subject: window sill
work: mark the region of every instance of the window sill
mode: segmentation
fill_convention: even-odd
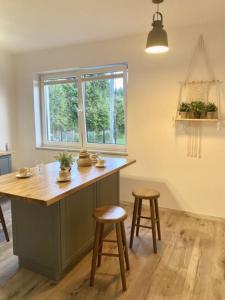
[[[115,149],[116,150],[107,150],[95,149],[91,149],[87,148],[88,152],[93,153],[100,152],[102,154],[116,155],[123,156],[128,156],[128,154],[127,150],[120,151]],[[41,146],[36,146],[35,149],[38,150],[42,150],[59,151],[76,152],[78,152],[82,149],[80,148],[67,148],[59,147]]]

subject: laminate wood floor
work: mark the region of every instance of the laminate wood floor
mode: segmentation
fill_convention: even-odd
[[[153,254],[151,234],[148,229],[140,229],[140,237],[134,239],[134,247],[129,253],[131,268],[126,277],[128,290],[122,293],[119,267],[119,263],[116,258],[103,257],[101,266],[97,271],[94,288],[89,287],[89,278],[91,262],[91,252],[86,256],[66,277],[57,284],[44,277],[24,269],[18,269],[17,259],[12,253],[12,242],[8,243],[4,242],[3,234],[0,227],[0,299],[26,299],[71,300],[102,299],[106,300],[117,299],[141,300],[162,299],[175,299],[184,300],[189,299],[204,300],[225,299],[225,223],[221,221],[213,221],[191,216],[184,213],[168,210],[161,210],[162,241],[158,243],[158,254]],[[127,203],[123,205],[129,213],[129,219],[125,222],[127,237],[129,239],[132,209],[132,205]],[[8,227],[11,235],[11,224],[10,205],[7,201],[3,206]],[[105,251],[117,251],[116,245],[110,244],[105,247]],[[148,206],[143,210],[146,215],[148,214]],[[116,232],[112,232],[109,236],[114,237]]]

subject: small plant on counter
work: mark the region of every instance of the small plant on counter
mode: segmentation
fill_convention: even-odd
[[[192,101],[190,105],[191,109],[192,117],[195,118],[201,118],[201,116],[205,117],[205,103],[202,101]]]
[[[56,156],[55,157],[56,160],[60,162],[60,166],[61,170],[68,170],[68,169],[70,170],[73,163],[74,163],[74,159],[72,155],[67,152],[62,152],[60,153]]]
[[[210,102],[206,105],[206,111],[208,120],[209,119],[214,119],[218,118],[218,107],[214,104],[216,103]]]
[[[183,102],[180,104],[179,111],[181,118],[187,118],[189,117],[189,113],[191,110],[190,103]]]

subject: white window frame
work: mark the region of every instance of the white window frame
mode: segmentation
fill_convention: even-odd
[[[47,79],[53,78],[52,76],[48,77],[45,76],[41,77],[40,85],[41,91],[41,108],[42,115],[41,113],[42,121],[42,146],[44,147],[63,148],[74,148],[74,147],[78,148],[82,148],[81,131],[80,125],[78,128],[79,130],[79,142],[68,143],[58,142],[52,142],[48,140],[47,135],[47,130],[48,132],[47,125],[47,104],[45,100],[45,87],[44,80]],[[60,74],[62,75],[57,74],[60,78],[64,77],[64,74]],[[78,115],[78,123],[80,123],[79,116],[79,112]],[[69,81],[71,82],[75,82],[75,84],[77,80],[76,79],[73,81]],[[65,76],[70,76],[70,74],[69,74]],[[54,76],[54,79],[58,77]],[[79,98],[78,96],[78,100],[79,102]]]
[[[81,148],[85,148],[91,151],[96,151],[118,153],[127,153],[127,93],[128,71],[127,65],[123,64],[118,65],[108,66],[93,68],[87,68],[77,69],[66,71],[53,72],[43,73],[39,74],[40,86],[40,96],[41,112],[42,134],[42,145],[37,148],[46,148],[56,150],[62,149],[69,150],[80,150]],[[112,75],[107,75],[99,77],[87,78],[82,77],[86,74],[93,74],[113,72],[118,72],[122,71],[123,73],[117,77],[123,78],[124,98],[124,108],[125,130],[125,145],[107,144],[102,144],[88,143],[87,138],[86,126],[85,113],[85,100],[83,88],[83,83],[86,81],[102,79],[109,78],[115,78],[118,76]],[[79,142],[68,143],[60,142],[52,142],[48,141],[47,136],[47,110],[45,98],[45,81],[52,79],[62,78],[64,77],[73,77],[75,78],[74,82],[76,82],[78,90],[78,116]],[[72,80],[67,82],[73,82]]]

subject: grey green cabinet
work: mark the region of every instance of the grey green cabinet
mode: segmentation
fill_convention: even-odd
[[[117,205],[119,202],[119,172],[116,172],[80,190],[58,202],[47,207],[34,203],[12,200],[12,216],[14,247],[14,254],[18,256],[20,266],[42,274],[54,280],[58,280],[82,258],[92,247],[94,237],[95,223],[92,216],[92,212],[96,206],[109,205]]]
[[[119,201],[119,177],[117,173],[113,174],[113,175],[106,177],[97,183],[97,206],[114,205],[118,205]]]
[[[61,236],[62,251],[61,255],[62,261],[62,269],[66,270],[75,262],[80,258],[85,251],[91,245],[93,241],[95,225],[92,217],[92,213],[96,205],[96,185],[94,184],[90,186],[77,192],[73,195],[60,202]]]
[[[3,175],[11,172],[11,155],[4,155],[0,156],[0,175]]]

